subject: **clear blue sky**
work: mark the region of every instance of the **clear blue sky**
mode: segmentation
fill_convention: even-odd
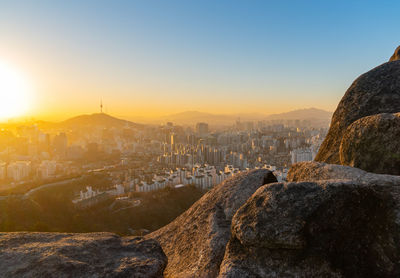
[[[197,110],[209,112],[250,112],[269,113],[313,106],[333,111],[347,88],[358,75],[388,60],[394,50],[400,43],[400,1],[217,1],[192,0],[172,1],[83,1],[0,1],[0,58],[21,68],[35,80],[37,99],[33,113],[49,114],[65,110],[71,113],[92,112],[97,109],[99,98],[103,98],[112,113],[129,116],[156,113],[165,114],[188,110]]]

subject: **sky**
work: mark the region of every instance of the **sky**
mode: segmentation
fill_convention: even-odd
[[[374,67],[387,61],[399,43],[400,1],[315,1],[201,0],[85,1],[0,0],[0,60],[18,69],[29,80],[32,90],[26,115],[48,119],[64,119],[77,114],[98,112],[101,98],[107,113],[130,118],[139,117],[152,117],[191,110],[213,113],[276,113],[311,107],[334,111],[345,91],[356,77]]]

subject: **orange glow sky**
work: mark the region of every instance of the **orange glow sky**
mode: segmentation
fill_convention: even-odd
[[[0,60],[17,68],[30,80],[33,87],[29,110],[23,115],[50,120],[61,120],[77,114],[98,112],[100,99],[104,101],[105,111],[116,116],[137,117],[153,117],[190,110],[214,113],[275,113],[311,107],[333,111],[347,88],[358,75],[386,61],[397,45],[396,37],[386,35],[396,33],[399,19],[396,8],[388,5],[347,3],[349,1],[338,1],[328,7],[320,1],[313,1],[288,4],[265,1],[254,1],[251,6],[245,1],[230,2],[226,1],[172,1],[167,3],[163,1],[80,1],[10,1],[0,4]]]

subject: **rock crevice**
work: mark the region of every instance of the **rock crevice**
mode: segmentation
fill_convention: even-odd
[[[232,237],[226,250],[219,274],[220,277],[398,277],[400,273],[400,229],[399,220],[400,186],[384,186],[361,183],[349,180],[328,180],[324,181],[285,183],[276,183],[264,186],[256,191],[252,197],[237,211],[232,222]]]
[[[171,223],[157,231],[145,236],[159,241],[168,258],[168,265],[164,273],[165,277],[217,277],[220,264],[224,256],[226,246],[231,236],[231,219],[236,212],[258,188],[267,183],[278,181],[270,171],[263,169],[242,173],[225,181],[208,192],[188,210]]]

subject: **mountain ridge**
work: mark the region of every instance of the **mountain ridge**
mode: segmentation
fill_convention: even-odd
[[[193,125],[199,122],[206,122],[215,125],[233,125],[237,120],[244,121],[281,120],[321,120],[324,122],[329,122],[333,113],[325,110],[311,107],[313,108],[298,109],[286,112],[273,114],[255,113],[218,114],[211,113],[194,110],[189,110],[177,113],[153,118],[121,116],[114,116],[104,113],[80,114],[61,121],[54,122],[43,120],[17,121],[8,122],[4,123],[0,123],[0,127],[8,127],[23,124],[36,124],[42,127],[60,127],[85,126],[103,126],[110,127],[115,126],[120,127],[127,126],[139,128],[149,124],[162,124],[168,122],[172,122],[179,125]]]
[[[65,127],[78,126],[82,127],[87,126],[94,126],[117,127],[122,127],[126,126],[139,128],[143,126],[143,125],[123,119],[118,118],[104,113],[95,113],[91,114],[84,114],[73,117],[63,121],[58,124]]]
[[[41,128],[64,128],[87,127],[100,127],[102,126],[107,128],[114,127],[121,128],[126,126],[136,128],[141,128],[145,125],[120,118],[119,117],[115,117],[105,113],[93,113],[91,114],[81,114],[67,119],[62,121],[55,122],[43,120],[37,120],[33,119],[26,121],[15,121],[0,123],[0,128],[9,128],[22,125],[36,125]]]
[[[192,125],[198,122],[208,122],[214,125],[228,125],[234,124],[237,120],[246,121],[278,120],[297,120],[295,119],[304,120],[322,120],[329,123],[333,112],[328,111],[316,108],[307,108],[303,109],[299,109],[281,113],[274,114],[256,113],[245,113],[223,114],[216,114],[194,110],[190,110],[158,117],[148,121],[154,123],[172,122],[178,124]]]
[[[324,118],[329,118],[329,120],[332,116],[333,112],[328,111],[312,107],[311,108],[299,109],[294,110],[286,112],[274,114],[271,114],[266,117],[269,119],[288,119],[292,120],[300,118],[305,119],[320,118],[321,116]]]

